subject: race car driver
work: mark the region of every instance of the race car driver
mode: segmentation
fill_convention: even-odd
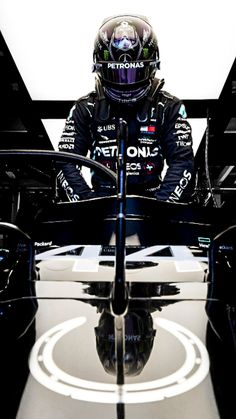
[[[106,19],[101,26],[95,40],[93,59],[93,70],[96,74],[95,90],[76,101],[69,114],[58,146],[60,151],[72,152],[83,156],[87,156],[114,171],[117,171],[117,130],[119,117],[127,121],[128,133],[126,152],[127,193],[151,197],[170,202],[191,202],[194,179],[194,162],[191,130],[183,103],[177,98],[163,90],[164,80],[156,79],[156,73],[160,66],[159,50],[157,40],[152,28],[146,17],[133,15],[121,15]],[[69,200],[72,201],[116,194],[115,186],[104,177],[93,172],[90,187],[82,175],[81,168],[70,163],[62,165],[58,175],[59,184]]]

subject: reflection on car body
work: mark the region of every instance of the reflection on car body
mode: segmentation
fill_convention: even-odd
[[[46,176],[32,168],[42,165],[41,158],[35,153],[30,162],[30,176],[36,176],[40,184],[34,195],[29,188],[26,202],[15,218],[18,224],[2,222],[0,226],[1,241],[0,260],[0,333],[5,347],[1,349],[4,361],[2,394],[11,419],[39,418],[44,411],[50,417],[76,417],[80,414],[92,419],[96,417],[151,419],[156,416],[172,418],[228,418],[234,402],[233,386],[228,385],[228,378],[235,377],[235,288],[234,281],[235,233],[233,216],[222,209],[204,212],[200,209],[158,204],[140,197],[127,197],[128,229],[126,248],[126,280],[128,295],[128,309],[124,316],[124,385],[117,384],[115,379],[118,359],[114,344],[116,334],[115,325],[116,319],[111,310],[112,286],[114,281],[115,251],[114,241],[115,197],[101,198],[86,202],[68,204],[57,201],[52,184],[53,165],[47,152]],[[27,204],[33,195],[35,199],[35,211],[28,220]],[[48,192],[48,199],[38,199],[44,181]],[[21,377],[21,381],[12,386],[14,373]],[[4,188],[11,189],[10,181],[4,177]],[[8,393],[15,397],[10,408]],[[30,349],[30,372],[28,376],[28,358]],[[91,222],[89,226],[83,221],[86,216]],[[20,168],[15,172],[16,178],[22,173]],[[164,216],[154,218],[158,211]],[[24,161],[24,172],[29,165]]]

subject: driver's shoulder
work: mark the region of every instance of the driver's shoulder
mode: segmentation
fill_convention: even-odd
[[[164,107],[165,106],[171,105],[179,102],[180,100],[180,99],[172,94],[165,90],[161,90],[158,92],[157,99],[156,97],[157,102],[162,103]]]
[[[95,102],[96,96],[96,92],[94,91],[92,91],[87,94],[83,96],[82,96],[76,100],[74,106],[75,108],[78,112],[82,112],[82,114],[86,113],[87,114],[88,113],[91,118],[94,113]]]
[[[83,106],[94,106],[96,97],[97,95],[95,91],[90,91],[89,93],[78,98],[75,102],[76,105],[78,106],[82,105]]]

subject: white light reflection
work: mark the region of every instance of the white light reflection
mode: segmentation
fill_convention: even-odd
[[[158,318],[154,319],[157,326],[162,328],[175,337],[181,344],[185,351],[185,359],[182,366],[173,373],[165,377],[147,382],[143,382],[121,386],[114,384],[110,384],[85,380],[66,373],[56,365],[53,356],[53,351],[56,345],[60,340],[64,336],[70,331],[83,325],[86,321],[86,317],[79,317],[62,323],[54,327],[41,336],[35,344],[32,350],[29,361],[30,370],[35,379],[45,387],[64,396],[69,396],[74,399],[100,403],[138,403],[154,402],[166,398],[176,396],[192,389],[202,382],[207,375],[209,370],[209,359],[207,351],[205,347],[199,338],[189,330],[179,324],[163,318]]]

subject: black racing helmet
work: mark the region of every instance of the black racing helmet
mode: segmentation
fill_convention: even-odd
[[[140,87],[145,86],[154,78],[156,70],[159,69],[160,63],[157,39],[147,18],[142,16],[130,15],[121,15],[106,19],[101,26],[95,39],[94,52],[94,64],[93,69],[98,75],[103,86],[123,90],[130,89],[136,89]]]
[[[135,376],[140,374],[145,366],[150,356],[153,347],[154,339],[156,332],[153,328],[153,321],[150,313],[144,310],[138,310],[134,311],[129,311],[125,317],[125,343],[124,366],[124,372],[126,376]],[[114,316],[104,310],[99,320],[99,324],[95,329],[97,353],[105,371],[109,374],[114,375],[116,374],[117,362],[115,350]]]

